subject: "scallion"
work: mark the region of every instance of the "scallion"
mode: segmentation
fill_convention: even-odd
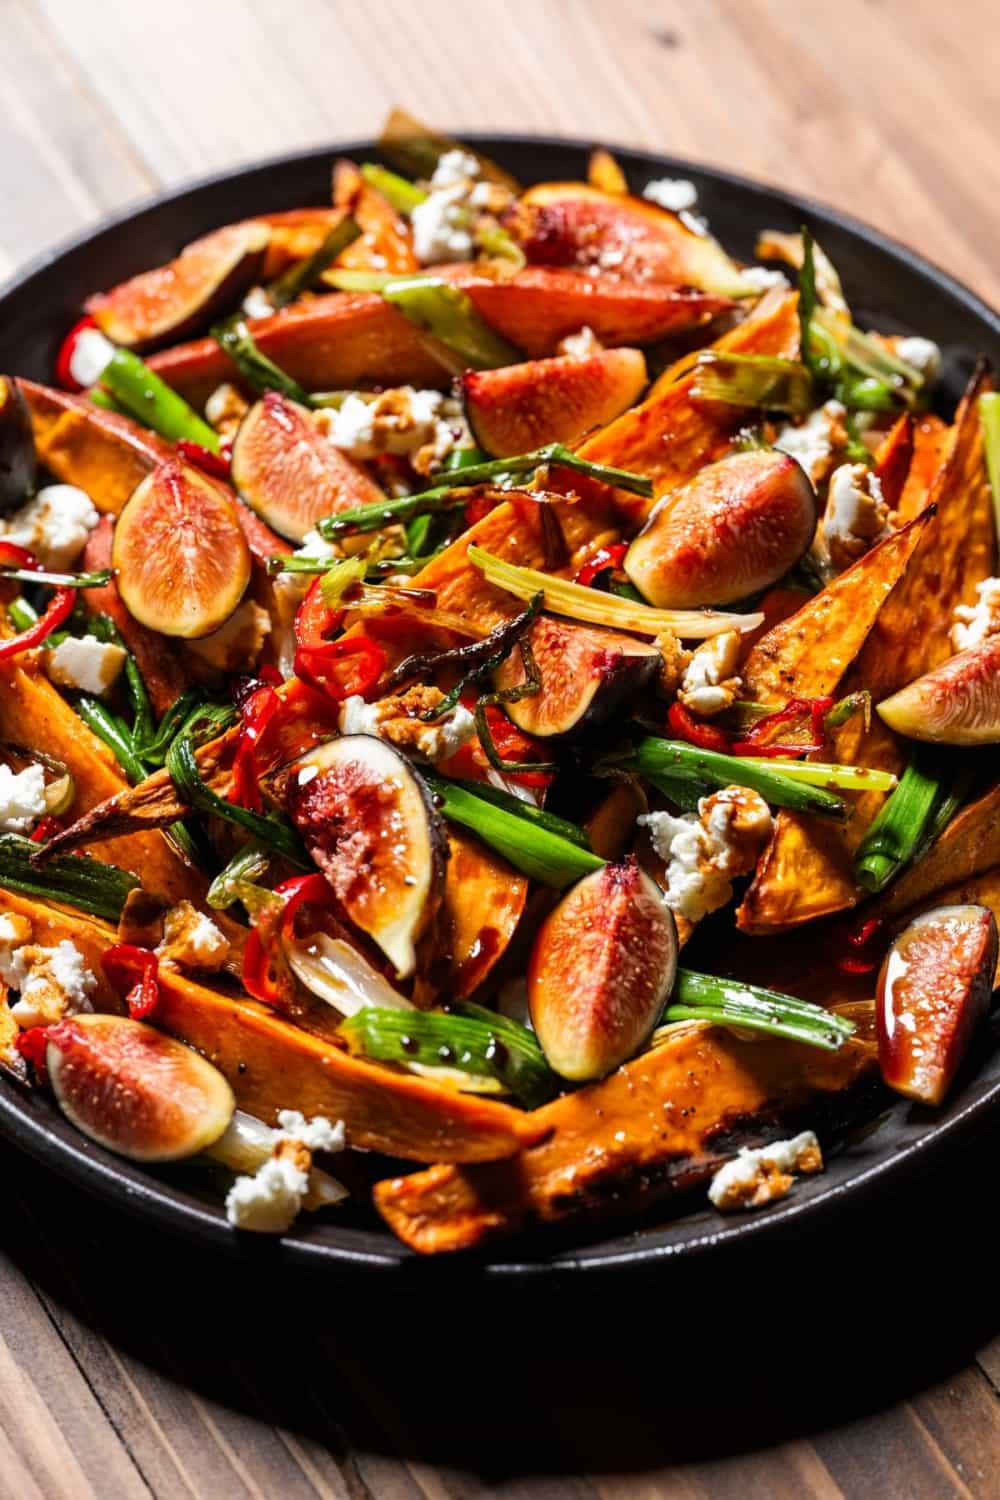
[[[244,829],[259,841],[264,847],[272,849],[302,868],[310,869],[310,862],[297,833],[286,820],[275,814],[260,814],[225,800],[212,790],[200,775],[191,734],[181,734],[173,741],[166,755],[166,765],[181,800],[198,811],[217,816]]]
[[[319,277],[346,248],[361,236],[361,230],[356,220],[348,215],[330,230],[316,251],[291,266],[267,288],[268,298],[275,311],[285,307],[310,288]]]
[[[985,460],[993,501],[995,534],[1000,539],[1000,393],[991,391],[979,396],[978,406],[983,435]]]
[[[43,846],[17,834],[2,834],[0,838],[0,887],[48,900],[64,903],[78,910],[111,922],[118,920],[129,892],[139,886],[139,880],[130,872],[86,855],[54,856],[40,869],[33,862],[33,856],[38,855]]]
[[[494,331],[477,310],[470,296],[458,286],[431,276],[394,279],[382,288],[381,295],[411,322],[456,356],[452,373],[459,376],[466,369],[492,369],[518,362],[521,356],[515,346]]]
[[[369,162],[361,165],[360,171],[363,178],[368,184],[382,194],[397,212],[408,216],[418,205],[426,200],[427,193],[416,185],[400,175],[378,164]]]
[[[206,894],[207,904],[217,910],[226,910],[242,898],[239,887],[248,883],[259,882],[267,872],[272,857],[257,840],[252,839],[239,851],[232,858],[213,880]]]
[[[847,1018],[800,999],[758,986],[681,969],[662,1019],[665,1024],[688,1020],[700,1020],[781,1037],[829,1051],[837,1051],[850,1037],[856,1028]]]
[[[623,759],[616,757],[617,763],[632,767],[665,787],[671,782],[708,789],[739,785],[755,790],[771,805],[845,822],[849,810],[843,801],[822,788],[794,779],[768,761],[759,761],[700,748],[685,742],[649,736],[640,741],[634,751]]]
[[[0,567],[0,578],[7,578],[29,583],[42,584],[57,587],[85,589],[106,585],[113,575],[110,568],[87,573],[70,573],[52,572],[14,567]]]
[[[145,426],[171,441],[185,440],[194,442],[214,453],[219,452],[220,440],[218,434],[169,386],[129,349],[117,348],[100,377],[101,383],[130,415]]]
[[[857,850],[854,867],[856,879],[867,891],[880,892],[912,858],[934,824],[936,810],[947,793],[943,783],[943,767],[939,756],[923,747],[914,750],[898,785],[880,809]]]
[[[309,397],[304,388],[263,353],[250,333],[245,318],[237,316],[215,326],[211,331],[212,336],[233,362],[242,377],[254,390],[264,393],[275,391],[302,405],[309,405]]]
[[[690,395],[696,399],[803,415],[809,411],[813,403],[812,382],[809,370],[801,362],[771,356],[730,354],[722,352],[707,351],[698,356]]]

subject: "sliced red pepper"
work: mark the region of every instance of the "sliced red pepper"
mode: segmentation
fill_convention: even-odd
[[[176,445],[179,454],[195,467],[212,477],[226,480],[230,479],[230,463],[228,457],[223,455],[222,451],[215,453],[199,443],[184,439],[179,439]]]
[[[728,753],[730,746],[729,736],[719,727],[696,717],[680,701],[675,701],[668,710],[667,718],[669,727],[674,736],[694,745],[699,748],[720,753]]]
[[[55,590],[43,615],[35,623],[19,634],[0,642],[0,660],[9,659],[39,645],[54,631],[67,620],[72,613],[76,603],[76,590],[69,587],[60,587]]]
[[[285,1008],[293,982],[283,949],[283,943],[294,939],[296,918],[304,906],[309,905],[328,911],[333,905],[333,891],[320,873],[313,873],[290,878],[275,888],[274,895],[281,901],[263,912],[252,928],[245,947],[242,971],[242,982],[248,993],[257,1000],[277,1008]]]
[[[320,689],[337,703],[357,694],[367,698],[378,682],[386,665],[386,653],[382,647],[368,635],[348,635],[334,642],[328,642],[319,653],[300,648],[295,654],[294,667],[296,674],[309,684]]]
[[[10,567],[37,571],[41,570],[42,565],[34,553],[23,547],[2,538],[0,542],[0,567]]]
[[[486,705],[485,712],[496,750],[502,759],[514,762],[546,759],[543,746],[537,740],[518,728],[497,705]],[[474,736],[440,767],[448,776],[481,781],[484,774],[492,769],[478,738]],[[511,782],[529,789],[545,789],[555,780],[552,772],[531,771],[504,773]],[[462,704],[472,712],[476,701],[474,695],[463,693]]]
[[[72,392],[80,392],[83,388],[72,374],[72,361],[80,335],[83,331],[97,326],[94,318],[88,315],[82,318],[72,327],[60,346],[55,360],[55,376],[57,384],[65,390]]]
[[[781,709],[758,720],[741,739],[734,742],[731,748],[734,755],[769,757],[783,756],[794,757],[821,751],[826,743],[825,716],[833,706],[834,698],[826,696],[814,699],[793,698]],[[770,738],[771,734],[782,725],[795,721],[808,716],[810,739],[802,741],[780,741]]]
[[[496,490],[487,495],[474,495],[465,503],[465,513],[466,527],[470,528],[490,514],[499,504],[504,503],[504,497]]]
[[[48,1083],[48,1076],[46,1062],[46,1054],[49,1027],[45,1026],[36,1026],[22,1031],[15,1037],[14,1044],[19,1054],[31,1063],[40,1081]]]
[[[333,644],[330,637],[343,621],[345,611],[340,608],[334,608],[327,604],[322,594],[322,577],[317,577],[310,586],[296,613],[294,623],[294,636],[299,649],[314,654],[322,653]]]
[[[62,830],[62,826],[58,819],[50,815],[45,815],[36,824],[30,835],[31,841],[38,843],[45,842]]]
[[[272,686],[263,682],[240,703],[242,725],[233,762],[233,784],[229,800],[237,805],[260,812],[263,806],[259,783],[261,771],[258,759],[258,751],[262,737],[283,707],[281,698]]]
[[[886,926],[886,919],[882,917],[869,917],[857,925],[848,935],[848,943],[855,948],[861,948],[866,946],[882,933]]]
[[[880,961],[877,957],[870,959],[853,955],[842,955],[835,960],[835,967],[841,972],[853,975],[860,975],[872,972],[878,967]]]
[[[158,957],[152,950],[132,944],[118,944],[110,947],[102,953],[101,964],[108,982],[126,1002],[131,1019],[147,1020],[154,1014],[159,998],[158,975]]]
[[[609,569],[620,569],[629,546],[625,542],[599,548],[581,567],[575,576],[574,582],[589,587],[600,573]]]

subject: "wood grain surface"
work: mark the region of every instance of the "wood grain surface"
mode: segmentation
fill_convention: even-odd
[[[995,1497],[1000,1491],[1000,1264],[995,1133],[924,1184],[815,1240],[699,1274],[630,1289],[497,1303],[355,1292],[328,1280],[289,1285],[174,1242],[52,1180],[8,1148],[0,1147],[0,1500],[159,1497],[328,1497],[430,1500],[495,1495],[530,1500],[657,1500],[661,1497]],[[364,0],[173,0],[160,6],[125,0],[0,0],[0,276],[113,209],[202,172],[295,148],[373,133],[393,102],[444,126],[554,132],[660,148],[801,190],[869,219],[1000,302],[1000,148],[997,144],[996,31],[1000,7],[984,0],[506,0]]]

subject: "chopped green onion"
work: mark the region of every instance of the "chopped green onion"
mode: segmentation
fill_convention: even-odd
[[[90,386],[86,393],[87,398],[93,405],[120,415],[130,416],[130,413],[126,407],[100,385]]]
[[[463,508],[469,498],[460,492],[456,484],[438,487],[413,495],[370,504],[341,512],[318,520],[316,528],[325,540],[334,540],[349,532],[368,532],[383,529],[395,524],[405,524],[422,515]]]
[[[24,582],[69,588],[84,589],[106,585],[113,576],[110,568],[87,573],[63,573],[2,566],[0,570],[0,578],[9,578]]]
[[[624,763],[639,770],[641,774],[689,784],[720,788],[735,784],[755,790],[771,805],[845,821],[849,814],[845,802],[822,789],[791,778],[784,769],[775,771],[773,761],[750,762],[745,758],[699,748],[686,742],[646,736]]]
[[[704,639],[728,630],[750,631],[762,622],[763,616],[758,613],[744,615],[706,610],[663,610],[565,580],[535,569],[511,564],[473,544],[468,547],[468,559],[482,572],[487,581],[523,600],[528,600],[542,592],[545,609],[569,618],[653,637],[668,629],[684,639]]]
[[[345,592],[354,585],[363,582],[367,569],[367,558],[362,554],[353,557],[342,559],[328,565],[322,577],[320,590],[324,603],[331,608],[337,608]]]
[[[887,771],[844,764],[835,764],[768,757],[769,758],[741,757],[745,764],[763,770],[769,767],[789,779],[815,786],[856,791],[893,791],[899,778]]]
[[[26,599],[20,596],[9,602],[7,606],[8,615],[16,631],[22,632],[28,629],[38,621],[39,615]]]
[[[559,1090],[558,1080],[549,1067],[533,1034],[527,1028],[474,1006],[462,1006],[463,1013],[401,1010],[394,1008],[364,1007],[343,1023],[337,1034],[345,1038],[351,1051],[379,1060],[433,1067],[449,1067],[474,1076],[495,1077],[530,1109],[549,1100]]]
[[[212,882],[206,894],[207,904],[217,910],[226,910],[242,898],[239,886],[259,882],[267,872],[272,857],[257,840],[250,840],[228,863]]]
[[[202,689],[190,688],[185,690],[165,712],[155,732],[150,732],[143,740],[136,736],[136,752],[154,768],[164,765],[165,756],[171,742],[181,730],[189,716],[199,707],[205,704],[205,695]]]
[[[591,462],[580,457],[562,443],[551,443],[526,453],[466,467],[461,472],[462,483],[471,485],[528,473],[543,467],[552,465],[569,469],[606,484],[646,498],[653,498],[653,484],[649,478],[630,471]]]
[[[91,730],[112,752],[131,783],[135,785],[146,779],[147,770],[136,751],[131,733],[126,724],[98,700],[87,695],[80,695],[75,701],[75,710]]]
[[[309,256],[291,266],[266,289],[269,300],[275,310],[287,306],[310,287],[341,253],[361,235],[361,228],[353,217],[347,216],[331,229],[317,249]]]
[[[978,402],[980,421],[982,426],[985,458],[993,502],[995,534],[1000,539],[1000,393],[990,391],[980,396]]]
[[[382,296],[411,322],[458,356],[451,373],[458,375],[466,369],[492,369],[518,362],[521,356],[513,345],[494,331],[477,310],[470,296],[459,287],[431,276],[403,278],[391,281],[382,288]]]
[[[440,799],[442,813],[446,819],[468,828],[525,874],[560,890],[603,865],[605,861],[573,841],[502,807],[472,791],[467,783],[450,782],[425,772],[424,778],[435,797]]]
[[[199,811],[217,816],[244,829],[266,847],[272,849],[303,868],[310,869],[310,862],[297,833],[285,819],[273,814],[260,814],[223,799],[205,783],[199,772],[191,734],[181,734],[173,741],[166,755],[166,766],[182,801]]]
[[[48,860],[43,868],[37,868],[32,859],[44,846],[16,834],[1,834],[0,839],[0,887],[69,905],[80,911],[114,922],[119,918],[129,892],[141,884],[131,872],[85,855],[56,856]]]
[[[135,657],[128,649],[115,624],[109,616],[102,614],[91,619],[88,625],[88,633],[100,640],[114,644],[126,651],[124,672],[126,685],[133,710],[133,720],[130,733],[132,743],[138,755],[142,754],[141,748],[151,737],[154,731],[154,718],[152,705],[139,667]]]
[[[117,348],[112,358],[101,374],[100,380],[119,404],[136,420],[171,441],[184,440],[194,442],[214,453],[219,452],[220,436],[169,386],[129,349]]]
[[[856,879],[867,891],[880,892],[910,861],[934,824],[936,811],[947,793],[943,785],[943,768],[940,758],[925,748],[915,749],[898,785],[880,809],[857,850],[854,867]]]
[[[456,780],[448,784],[463,789],[505,811],[532,824],[568,840],[588,852],[592,852],[589,836],[582,827],[542,808],[533,803],[485,782],[472,782]]]
[[[688,1020],[701,1020],[781,1037],[829,1051],[837,1051],[856,1029],[847,1018],[808,1002],[761,987],[681,969],[678,973],[674,990],[663,1016],[664,1023]]]
[[[509,260],[517,270],[523,269],[526,264],[526,257],[521,247],[501,224],[494,222],[484,222],[475,229],[475,238],[480,248],[488,255],[500,259]]]
[[[391,281],[399,281],[403,279],[390,273],[350,268],[337,268],[329,273],[326,279],[327,284],[343,292],[380,293]]]
[[[397,212],[408,216],[414,208],[426,200],[427,193],[402,176],[376,163],[362,163],[360,170],[363,179],[386,199]]]
[[[803,415],[811,409],[813,403],[812,378],[806,366],[798,361],[762,355],[745,355],[706,351],[699,356],[695,366],[691,394],[693,398],[746,407],[754,407]]]
[[[212,328],[211,335],[232,360],[242,377],[253,389],[262,393],[275,391],[302,405],[309,405],[309,396],[302,386],[272,361],[259,349],[243,317],[238,315]],[[219,437],[213,433],[217,450]]]

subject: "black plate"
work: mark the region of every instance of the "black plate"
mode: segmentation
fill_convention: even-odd
[[[650,1272],[672,1263],[695,1263],[788,1234],[820,1231],[831,1213],[859,1207],[871,1192],[887,1191],[941,1160],[1000,1111],[1000,1034],[994,1027],[944,1110],[932,1113],[898,1102],[877,1128],[837,1154],[822,1175],[802,1182],[790,1199],[753,1215],[723,1220],[699,1196],[686,1213],[652,1226],[627,1225],[520,1241],[485,1258],[466,1256],[429,1262],[414,1256],[372,1220],[333,1217],[308,1223],[277,1242],[233,1234],[226,1223],[217,1189],[190,1169],[156,1173],[120,1160],[89,1142],[63,1120],[47,1097],[0,1078],[0,1133],[60,1173],[172,1230],[270,1265],[358,1274],[396,1273],[415,1288],[488,1289],[592,1285],[595,1277]],[[0,293],[0,369],[49,379],[57,346],[88,293],[172,257],[183,244],[222,223],[263,212],[328,201],[329,165],[337,153],[367,160],[378,154],[372,142],[364,142],[292,156],[220,176],[162,197],[47,255]],[[751,261],[756,232],[764,227],[792,230],[807,222],[837,265],[859,325],[929,336],[944,349],[943,400],[954,402],[979,351],[1000,364],[1000,319],[978,298],[924,259],[858,222],[818,204],[724,173],[647,152],[617,151],[635,190],[657,175],[692,178],[713,230],[732,252]],[[560,140],[480,136],[469,138],[526,182],[583,176],[589,146]]]

